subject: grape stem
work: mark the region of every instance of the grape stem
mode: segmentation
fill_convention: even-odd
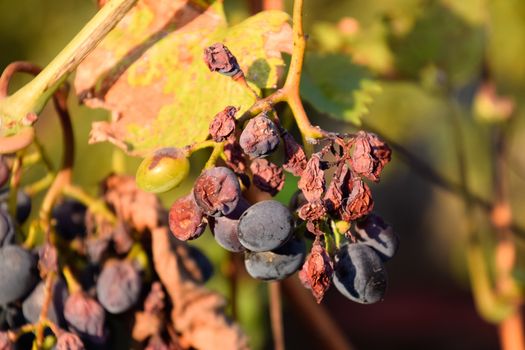
[[[272,332],[275,350],[285,350],[284,334],[282,314],[281,297],[280,283],[277,281],[273,282],[268,282],[269,301],[270,307],[270,316]]]

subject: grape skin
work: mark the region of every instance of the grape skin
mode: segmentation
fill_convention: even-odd
[[[224,167],[216,167],[205,170],[195,181],[193,193],[195,201],[206,215],[217,217],[230,214],[234,211],[238,204],[241,196],[241,192],[239,182],[234,172],[228,168]]]
[[[139,274],[129,261],[118,261],[106,263],[97,281],[97,285],[96,290],[98,299],[104,308],[111,313],[116,314],[121,313],[131,308],[137,301],[140,295],[142,281]]]
[[[0,246],[13,243],[15,232],[12,220],[8,213],[6,212],[2,209],[0,209]]]
[[[263,115],[259,115],[250,120],[246,125],[239,139],[239,143],[244,152],[248,155],[254,158],[264,157],[271,153],[276,149],[280,142],[278,129],[272,121]]]
[[[281,280],[287,278],[300,269],[304,262],[306,253],[306,246],[303,240],[297,239],[292,239],[284,245],[276,250],[264,252],[246,252],[244,261],[246,270],[250,276],[257,279],[266,280]]]
[[[356,243],[343,245],[337,252],[335,258],[335,266],[333,278],[333,282],[338,291],[350,300],[364,304],[370,304],[382,300],[386,290],[387,282],[387,274],[381,259],[377,253],[371,248],[363,244]]]
[[[378,216],[374,214],[370,214],[363,220],[357,222],[355,226],[355,230],[358,235],[358,241],[374,249],[384,261],[391,259],[397,251],[399,244],[399,239],[394,231],[392,226],[386,223]]]
[[[0,304],[12,302],[21,298],[27,294],[35,285],[37,281],[36,266],[36,260],[32,254],[18,246],[12,245],[8,245],[0,248]]]
[[[105,311],[99,303],[81,290],[70,295],[66,301],[64,311],[65,318],[70,328],[84,336],[90,337],[93,339],[99,339],[104,338]]]
[[[67,240],[71,240],[78,236],[83,236],[86,232],[85,218],[87,207],[78,201],[68,199],[60,203],[53,208],[52,216],[56,221],[57,223],[55,227],[57,233],[63,238]]]
[[[226,250],[232,252],[243,252],[245,249],[240,242],[238,236],[238,225],[240,216],[248,209],[249,203],[245,200],[242,197],[234,212],[226,216],[215,218],[210,218],[210,228],[217,243]]]
[[[56,279],[53,286],[52,291],[53,295],[52,302],[49,304],[47,316],[50,320],[59,325],[64,324],[64,316],[63,318],[64,305],[68,295],[67,287],[65,283],[62,279]],[[22,304],[22,309],[24,316],[30,323],[34,323],[38,322],[45,297],[45,282],[40,282]]]
[[[293,218],[291,213],[288,208],[279,202],[274,200],[265,200],[257,203],[251,207],[240,217],[238,228],[239,240],[243,246],[249,250],[257,252],[268,251],[273,250],[284,244],[291,236],[293,232]]]

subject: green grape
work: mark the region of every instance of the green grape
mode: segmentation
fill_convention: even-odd
[[[136,173],[136,181],[138,186],[142,189],[148,192],[158,193],[165,192],[179,185],[188,175],[190,167],[189,161],[182,153],[179,149],[173,148],[166,148],[157,151],[152,155],[145,158],[139,166]]]

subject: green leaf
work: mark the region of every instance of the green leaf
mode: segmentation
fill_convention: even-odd
[[[325,113],[336,119],[347,121],[355,125],[360,125],[362,117],[368,113],[368,109],[373,100],[373,96],[381,91],[380,87],[370,76],[364,68],[352,64],[349,57],[337,54],[319,55],[310,53],[306,56],[301,87],[301,95],[319,111]]]
[[[256,101],[251,92],[242,85],[228,77],[209,71],[203,60],[203,48],[217,42],[223,42],[237,58],[249,82],[255,90],[276,87],[279,72],[284,65],[280,52],[291,50],[291,33],[288,14],[278,11],[268,11],[259,13],[232,27],[228,27],[220,1],[204,6],[184,1],[159,0],[154,2],[142,1],[134,8],[77,70],[75,85],[77,92],[87,106],[105,108],[112,111],[113,118],[111,122],[94,123],[90,142],[110,141],[131,154],[143,156],[157,149],[167,147],[180,147],[205,140],[208,135],[209,124],[213,117],[227,105],[240,107],[239,116]]]

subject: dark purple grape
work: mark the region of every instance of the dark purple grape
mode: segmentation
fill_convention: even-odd
[[[67,240],[71,240],[78,236],[85,236],[86,232],[85,216],[87,208],[84,204],[74,200],[66,199],[54,207],[52,214],[53,218],[56,219],[56,224],[55,228],[57,233],[63,238]]]
[[[206,170],[196,179],[193,190],[195,201],[205,214],[216,217],[231,214],[235,209],[241,196],[241,192],[239,182],[234,172],[226,167],[215,167]]]
[[[256,158],[267,156],[275,150],[279,144],[280,141],[279,136],[279,132],[275,124],[263,114],[260,114],[249,121],[243,130],[239,139],[239,143],[244,152],[251,157]]]
[[[10,171],[4,156],[0,155],[0,187],[2,187],[6,184],[9,179],[10,173]]]
[[[265,200],[257,203],[246,210],[239,220],[238,231],[239,240],[242,245],[249,250],[259,252],[274,250],[282,245],[292,236],[293,230],[293,218],[289,209],[278,201],[272,200]]]
[[[300,269],[304,261],[306,253],[306,247],[304,241],[299,239],[291,239],[281,247],[273,251],[261,252],[246,252],[244,260],[246,269],[249,275],[255,278],[265,280],[280,280],[288,277]]]
[[[333,276],[333,282],[338,291],[350,300],[364,304],[374,303],[382,300],[386,290],[387,282],[387,274],[381,259],[377,253],[371,248],[366,245],[357,243],[358,244],[346,244],[339,249],[335,256],[335,272]]]
[[[63,332],[59,334],[57,338],[57,342],[54,349],[57,350],[83,350],[86,348],[85,347],[79,336],[73,333],[67,332]]]
[[[56,324],[60,325],[64,324],[64,316],[63,318],[64,307],[68,294],[66,283],[61,279],[56,279],[52,289],[53,297],[48,309],[47,317]],[[29,323],[36,323],[40,316],[42,306],[45,299],[45,282],[40,282],[22,304],[22,309],[24,316]]]
[[[105,338],[105,312],[101,305],[94,299],[81,290],[77,292],[73,293],[67,298],[64,309],[64,316],[69,328],[80,334],[84,338],[104,340]]]
[[[32,205],[31,203],[31,199],[28,194],[23,191],[19,190],[17,194],[17,202],[16,219],[19,224],[23,224],[27,219],[29,216],[31,212]]]
[[[0,246],[1,246],[12,243],[14,239],[15,231],[12,220],[8,213],[6,212],[2,209],[0,209]]]
[[[355,230],[358,235],[358,241],[369,246],[375,250],[384,261],[388,260],[394,256],[399,246],[399,239],[391,226],[383,221],[382,218],[372,213],[367,216],[362,220],[358,221],[355,226]]]
[[[23,297],[35,286],[37,279],[36,260],[33,255],[26,250],[18,246],[12,245],[8,245],[0,248],[0,304],[5,304],[19,299]]]
[[[195,246],[188,245],[189,253],[191,257],[196,263],[199,268],[202,277],[199,281],[203,283],[207,281],[212,277],[214,270],[213,265],[203,252]]]
[[[140,295],[142,281],[140,275],[130,261],[111,261],[105,264],[103,269],[97,281],[97,285],[96,290],[98,299],[104,308],[111,313],[117,314],[127,311],[137,302]]]
[[[238,237],[238,220],[243,213],[248,209],[249,203],[241,197],[241,199],[235,210],[229,215],[216,218],[210,218],[210,228],[218,244],[225,249],[231,252],[241,252],[246,249],[241,244]]]

